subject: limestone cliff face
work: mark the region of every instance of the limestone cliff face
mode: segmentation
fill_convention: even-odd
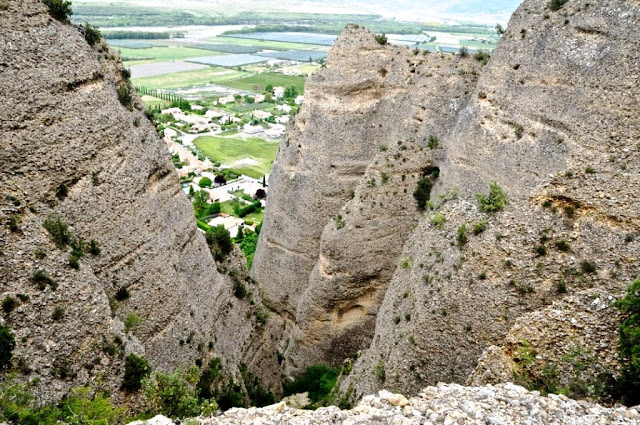
[[[330,55],[327,67],[309,81],[306,100],[287,142],[281,147],[271,181],[271,196],[254,271],[274,309],[285,317],[282,333],[286,373],[313,363],[337,363],[373,339],[342,383],[342,391],[355,396],[370,393],[383,386],[412,394],[424,385],[446,380],[464,382],[487,347],[500,344],[518,318],[592,287],[617,297],[638,273],[638,235],[640,220],[635,207],[640,180],[638,134],[640,64],[638,60],[640,7],[636,3],[623,1],[569,2],[556,12],[549,9],[547,1],[525,1],[511,19],[507,33],[485,67],[475,60],[441,55],[415,56],[411,50],[375,45],[370,35],[356,28],[347,28]],[[419,213],[411,196],[421,172],[439,169],[428,210]],[[487,194],[494,180],[510,199],[503,211],[491,213],[481,211],[475,194]],[[366,107],[366,127],[361,120],[346,120]],[[440,140],[435,150],[426,149],[429,134]],[[379,91],[363,88],[362,80],[378,83]],[[336,143],[334,134],[344,134],[345,142]]]
[[[125,83],[119,58],[103,41],[90,48],[76,28],[51,19],[41,1],[29,0],[5,4],[0,16],[0,210],[0,298],[12,297],[19,306],[3,315],[4,324],[15,334],[14,364],[19,366],[27,380],[39,379],[37,391],[42,400],[57,400],[71,387],[94,382],[101,373],[108,388],[118,389],[122,375],[124,354],[131,352],[145,356],[156,369],[167,370],[193,363],[195,359],[220,356],[231,371],[242,359],[244,341],[236,335],[250,335],[252,322],[244,317],[250,305],[231,296],[231,282],[217,271],[202,234],[196,229],[190,203],[181,191],[166,148],[143,112],[145,107],[134,93],[131,109],[120,103],[116,90]],[[97,240],[101,253],[92,256],[86,249],[77,270],[69,266],[70,248],[57,246],[43,225],[47,217],[58,216],[78,239]],[[125,332],[123,322],[134,315],[140,319]],[[115,294],[125,287],[130,297]],[[42,281],[43,274],[51,278],[50,284]]]
[[[481,67],[478,61],[451,57],[429,56],[403,48],[378,45],[371,32],[349,25],[332,49],[325,68],[311,78],[305,92],[306,101],[279,152],[270,181],[272,191],[254,267],[255,275],[265,290],[265,298],[276,311],[286,319],[290,339],[286,347],[287,371],[318,362],[341,362],[346,353],[354,353],[371,339],[376,314],[406,238],[421,216],[412,197],[417,182],[427,171],[431,174],[435,150],[428,148],[429,138],[436,144],[442,129],[451,126]]]

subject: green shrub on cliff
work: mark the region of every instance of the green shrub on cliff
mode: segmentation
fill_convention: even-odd
[[[619,328],[619,349],[620,361],[623,368],[622,375],[619,380],[619,389],[623,402],[628,406],[632,406],[640,404],[640,279],[636,279],[629,287],[626,296],[615,303],[615,306],[628,315]]]
[[[508,198],[506,194],[500,186],[495,182],[491,182],[489,186],[490,192],[489,196],[482,194],[477,194],[477,198],[479,203],[480,210],[489,213],[493,213],[501,211],[505,206],[508,202]]]
[[[71,1],[65,0],[42,0],[44,4],[48,6],[51,17],[62,22],[69,22],[69,16],[73,14],[71,7]]]

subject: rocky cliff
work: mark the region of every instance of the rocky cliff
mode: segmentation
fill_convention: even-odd
[[[354,397],[385,387],[413,394],[426,384],[466,380],[486,348],[521,337],[541,350],[555,344],[557,358],[575,347],[606,359],[615,374],[615,353],[607,345],[615,339],[615,324],[589,309],[583,311],[591,287],[600,290],[593,298],[610,304],[638,274],[639,217],[636,208],[640,178],[638,165],[640,125],[638,121],[640,66],[636,53],[640,44],[638,3],[625,1],[569,2],[557,8],[544,1],[526,0],[512,16],[507,32],[485,67],[481,56],[473,59],[447,55],[426,55],[403,48],[377,45],[370,33],[353,25],[337,40],[324,69],[308,81],[305,103],[278,155],[271,178],[270,201],[254,265],[256,278],[265,288],[265,297],[283,319],[279,330],[286,374],[297,372],[309,364],[326,362],[336,365],[349,356],[356,357],[351,374],[342,380],[341,391]],[[419,209],[412,195],[421,177],[428,177],[433,186],[426,209]],[[510,328],[523,326],[550,330],[546,341]],[[607,333],[607,337],[594,341],[587,336]]]
[[[4,308],[2,322],[16,337],[12,365],[21,371],[21,378],[36,383],[36,392],[42,400],[57,400],[71,387],[103,381],[107,389],[116,390],[122,379],[124,355],[132,352],[147,358],[154,368],[165,371],[193,364],[195,360],[219,356],[231,373],[238,368],[256,320],[246,318],[255,308],[232,296],[230,277],[218,273],[203,235],[197,230],[190,204],[180,187],[165,144],[158,139],[154,127],[145,116],[143,104],[130,86],[117,54],[102,41],[90,47],[76,27],[53,20],[40,1],[3,2],[0,18],[0,198],[0,298],[14,300]]]

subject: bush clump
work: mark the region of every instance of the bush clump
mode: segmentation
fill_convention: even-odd
[[[548,6],[551,11],[557,11],[561,9],[568,1],[569,0],[551,0],[551,1]]]
[[[422,177],[418,180],[416,189],[413,194],[419,208],[422,209],[426,208],[427,203],[430,199],[430,196],[432,188],[439,176],[439,169],[436,167],[429,167],[423,171]]]
[[[212,181],[210,178],[206,177],[202,177],[198,183],[199,187],[203,188],[207,187],[211,187],[212,183]]]
[[[375,39],[378,44],[383,45],[384,45],[388,44],[388,40],[385,33],[381,33],[383,34],[379,34],[375,35]]]
[[[160,412],[165,415],[172,418],[183,417],[181,418],[198,416],[202,413],[209,414],[219,408],[214,400],[207,400],[203,401],[198,398],[198,389],[197,385],[199,378],[199,369],[195,366],[191,366],[187,371],[178,370],[170,374],[166,374],[158,372],[144,382],[144,387],[147,398],[155,408],[155,410]]]
[[[43,225],[48,232],[51,236],[53,240],[59,248],[64,248],[72,242],[73,236],[68,227],[67,223],[61,220],[59,216],[52,214],[44,221]]]
[[[15,346],[15,340],[13,335],[9,329],[2,325],[0,325],[0,370],[9,368],[11,364],[11,360]]]
[[[490,193],[488,197],[483,194],[476,194],[479,204],[480,210],[484,212],[490,213],[494,213],[503,210],[506,204],[508,204],[508,197],[501,187],[495,181],[490,183],[489,187]]]
[[[291,383],[285,383],[284,388],[284,395],[286,396],[297,393],[308,392],[310,401],[316,403],[327,400],[328,396],[335,385],[338,375],[338,371],[327,366],[323,365],[314,365],[308,367],[306,371],[303,375],[299,376]]]
[[[117,93],[118,99],[122,105],[129,109],[132,107],[133,98],[131,94],[131,90],[128,84],[123,83],[117,88]]]
[[[142,386],[142,382],[144,378],[148,377],[151,372],[151,368],[147,360],[144,358],[131,353],[125,358],[125,370],[121,387],[124,390],[128,392],[134,392],[139,390]]]
[[[231,251],[232,249],[232,241],[229,232],[222,226],[217,226],[211,228],[206,234],[206,239],[214,259],[219,262],[224,260]]]
[[[46,285],[50,285],[54,291],[57,287],[57,282],[50,277],[45,271],[40,269],[35,272],[32,278],[32,281],[37,284],[39,289],[42,290],[46,289]]]
[[[622,375],[618,381],[618,386],[623,402],[628,406],[634,406],[640,404],[640,279],[637,279],[629,286],[625,297],[615,303],[616,307],[628,315],[619,327],[619,350],[620,362],[622,366]]]
[[[57,20],[65,23],[69,22],[69,16],[73,14],[71,7],[71,1],[65,0],[42,0],[44,4],[48,6],[50,16]]]
[[[90,46],[93,46],[102,39],[102,35],[98,27],[94,26],[87,22],[86,22],[84,26],[84,37],[87,42]]]

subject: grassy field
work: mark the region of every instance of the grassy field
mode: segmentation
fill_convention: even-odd
[[[266,85],[271,84],[275,87],[277,86],[281,86],[285,87],[290,85],[294,85],[298,91],[299,94],[303,94],[306,78],[299,76],[291,76],[275,73],[263,73],[218,83],[222,85],[230,87],[259,93],[263,91]]]
[[[232,170],[238,173],[247,175],[254,178],[260,178],[264,175],[269,174],[271,170],[271,164],[275,158],[279,143],[266,141],[261,139],[253,138],[241,139],[210,136],[205,136],[194,139],[194,143],[197,148],[203,152],[214,161],[219,161],[224,164],[229,165],[240,159],[247,158],[253,159],[259,163],[251,167],[233,168]]]
[[[170,102],[151,96],[145,95],[143,95],[142,98],[143,101],[148,108],[155,108],[155,106],[160,105],[161,108],[165,108],[169,106]]]
[[[491,50],[495,49],[497,45],[495,44],[486,44],[481,42],[468,40],[460,40],[460,44],[464,46],[476,48],[478,49]]]
[[[115,48],[120,51],[121,56],[131,60],[138,58],[144,59],[148,62],[159,62],[192,58],[206,56],[218,55],[219,53],[201,49],[196,49],[184,47],[156,47],[140,49],[133,49],[121,47]],[[149,58],[153,58],[153,60],[149,60]]]
[[[209,83],[213,83],[220,84],[226,80],[242,77],[249,74],[245,72],[219,67],[210,67],[210,68],[193,71],[188,71],[149,77],[134,79],[132,81],[135,86],[144,86],[153,89],[165,89],[169,90],[183,88],[203,86]]]

